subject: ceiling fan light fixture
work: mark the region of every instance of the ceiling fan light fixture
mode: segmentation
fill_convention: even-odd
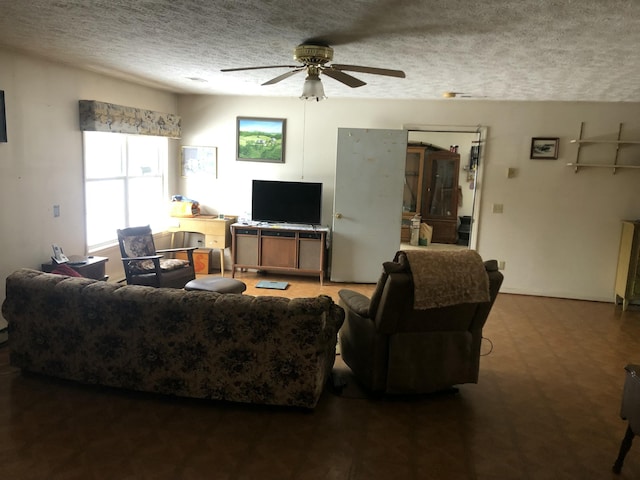
[[[300,99],[305,100],[314,100],[319,101],[327,98],[324,92],[323,86],[318,74],[310,73],[306,78],[304,83],[302,95],[301,94]]]

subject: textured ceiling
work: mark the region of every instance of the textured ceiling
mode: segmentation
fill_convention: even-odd
[[[78,0],[0,0],[0,46],[82,68],[181,93],[299,97],[305,74],[300,73],[269,87],[260,84],[288,70],[276,69],[223,73],[219,69],[249,66],[296,64],[292,57],[293,48],[308,38],[323,38],[335,49],[334,62],[404,70],[408,78],[401,79],[353,73],[368,84],[354,90],[325,76],[321,77],[328,97],[416,99],[440,99],[444,91],[454,91],[489,100],[523,100],[640,102],[640,0],[407,0]]]

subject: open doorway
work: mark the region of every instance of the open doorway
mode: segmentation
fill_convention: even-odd
[[[414,181],[414,187],[423,189],[414,193],[422,200],[414,203],[416,211],[422,218],[422,222],[437,230],[429,247],[445,249],[466,248],[475,249],[477,244],[478,209],[482,171],[483,140],[486,136],[484,127],[432,126],[407,125],[408,135],[408,150],[424,151],[421,179],[421,188]],[[434,157],[440,156],[442,160],[434,168],[434,160],[428,160],[430,155]],[[452,182],[454,176],[456,185],[447,185],[454,188],[442,188],[446,181]],[[402,249],[411,247],[404,235]],[[405,224],[412,216],[402,213]],[[403,198],[403,212],[407,212],[409,208]]]

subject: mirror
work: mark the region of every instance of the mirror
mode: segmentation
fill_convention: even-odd
[[[483,127],[452,127],[404,126],[408,131],[408,144],[407,167],[403,205],[403,225],[406,229],[416,211],[420,213],[423,222],[433,227],[432,245],[444,248],[456,245],[462,248],[475,248],[477,235],[479,191],[478,187],[481,173],[482,140],[484,131]],[[421,152],[425,156],[421,174],[422,191],[416,191],[417,187],[415,160],[410,152]],[[403,232],[403,242],[408,242],[406,232]],[[457,176],[457,187],[451,184]],[[452,172],[453,164],[457,171]]]

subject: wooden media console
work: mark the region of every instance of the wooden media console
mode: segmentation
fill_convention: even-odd
[[[325,273],[328,227],[302,225],[262,224],[257,225],[236,223],[231,226],[232,236],[232,277],[235,276],[236,269],[251,269],[295,273],[318,276],[322,286]]]

